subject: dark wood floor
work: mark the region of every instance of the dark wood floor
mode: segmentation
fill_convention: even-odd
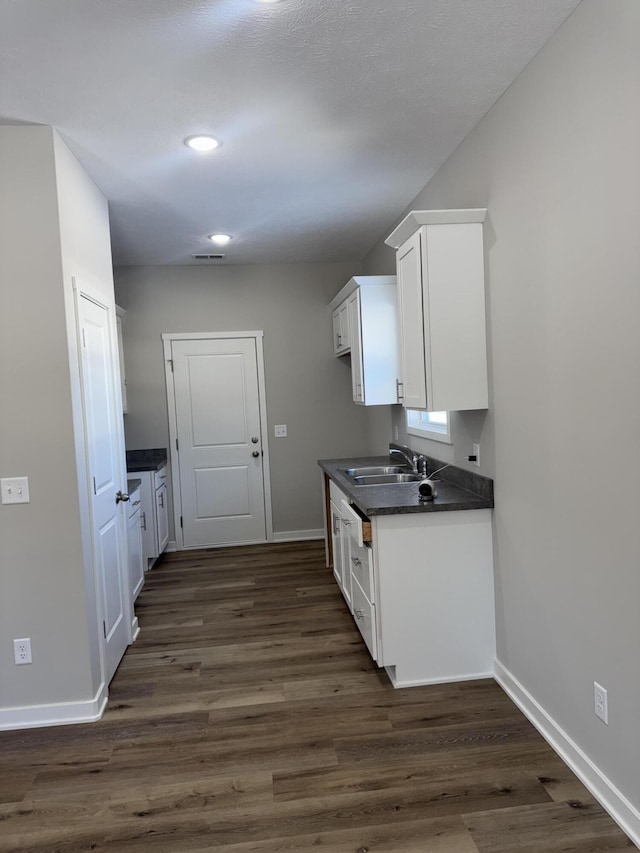
[[[149,575],[138,606],[142,634],[126,655],[112,683],[109,706],[102,721],[94,724],[0,733],[0,852],[75,853],[82,851],[177,853],[276,851],[351,853],[588,853],[635,849],[492,680],[394,691],[384,674],[374,667],[335,586],[318,542],[169,554]]]

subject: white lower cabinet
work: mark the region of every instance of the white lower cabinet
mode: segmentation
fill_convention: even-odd
[[[333,534],[334,573],[371,655],[378,665],[385,668],[395,687],[492,677],[495,652],[495,625],[491,509],[373,516],[370,521],[359,514],[340,490],[330,481],[331,512],[349,520],[347,539]]]
[[[129,494],[128,539],[129,569],[130,590],[131,602],[135,601],[141,590],[144,583],[144,569],[142,543],[141,517],[141,503],[140,488]]]
[[[160,469],[136,472],[135,476],[141,479],[141,517],[143,560],[145,569],[149,568],[166,547],[169,539],[167,498],[167,470],[165,464]]]

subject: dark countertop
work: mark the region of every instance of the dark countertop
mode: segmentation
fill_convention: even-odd
[[[126,451],[127,472],[153,471],[157,470],[167,463],[167,453],[166,448],[156,448],[152,449],[130,450]]]
[[[443,511],[484,509],[493,507],[493,480],[453,466],[436,475],[437,495],[433,502],[420,502],[418,498],[418,482],[412,483],[384,485],[358,486],[344,473],[344,469],[363,466],[397,464],[397,460],[384,456],[318,460],[319,466],[366,516],[415,513],[425,513]],[[434,471],[445,463],[428,457],[428,471]]]

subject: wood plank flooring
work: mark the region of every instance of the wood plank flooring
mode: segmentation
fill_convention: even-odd
[[[384,674],[373,665],[325,563],[320,542],[200,551],[168,555],[149,574],[138,602],[141,636],[124,658],[111,686],[109,706],[102,720],[94,724],[0,733],[0,853],[143,853],[266,853],[326,851],[337,853],[612,853],[635,848],[498,687],[490,680],[394,691]]]

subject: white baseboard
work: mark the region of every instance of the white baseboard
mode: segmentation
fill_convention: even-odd
[[[93,699],[87,701],[50,704],[9,708],[0,708],[0,730],[15,730],[39,727],[55,726],[91,722],[95,722],[102,717],[107,703],[108,695],[107,686],[103,683]]]
[[[399,689],[449,683],[466,682],[475,680],[492,679],[494,676],[494,672],[452,675],[426,679],[398,679],[397,674],[396,667],[384,667],[385,670],[394,688]]]
[[[640,847],[640,812],[616,787],[510,672],[496,658],[494,678],[536,728],[554,750],[573,771],[613,819],[628,836],[636,846]]]
[[[165,551],[168,552],[176,552],[177,550],[177,546],[176,541],[172,540],[169,540],[166,547]]]
[[[318,529],[311,529],[291,531],[281,531],[273,533],[273,542],[287,542],[313,540],[323,539],[325,534],[324,528]]]

